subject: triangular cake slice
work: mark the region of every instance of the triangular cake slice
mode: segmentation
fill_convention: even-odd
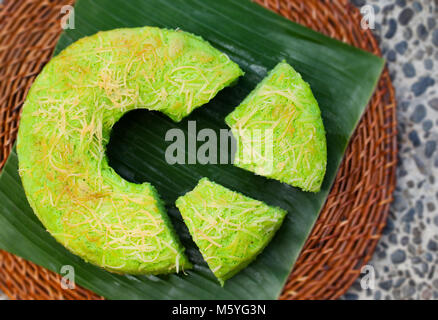
[[[280,62],[232,113],[226,117],[226,123],[231,127],[233,134],[237,141],[237,151],[235,155],[234,164],[239,167],[261,175],[281,181],[306,191],[319,192],[326,170],[327,157],[325,132],[318,104],[312,93],[311,88],[291,66],[285,62]]]
[[[269,206],[261,201],[255,200],[228,189],[203,177],[193,190],[177,199],[176,204],[192,237],[210,268],[221,284],[247,266],[265,248],[281,225],[287,212],[281,208]]]

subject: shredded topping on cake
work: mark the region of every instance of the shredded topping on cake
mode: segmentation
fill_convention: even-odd
[[[211,270],[222,284],[229,278],[248,265],[263,249],[269,242],[281,224],[286,214],[285,210],[268,206],[262,202],[242,195],[210,181],[204,177],[192,191],[177,199],[176,204],[194,240]]]
[[[232,113],[227,116],[226,121],[238,141],[238,149],[234,161],[235,165],[262,175],[282,181],[307,191],[319,192],[325,173],[327,157],[325,133],[318,105],[308,85],[294,69],[283,61],[275,67],[269,74],[257,87]],[[271,144],[272,153],[266,152]],[[258,130],[261,134],[255,135]]]

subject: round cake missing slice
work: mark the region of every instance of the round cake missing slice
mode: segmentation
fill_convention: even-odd
[[[87,261],[114,272],[136,274],[157,274],[178,271],[191,266],[154,187],[150,183],[138,184],[129,183],[116,174],[108,164],[105,151],[112,127],[125,112],[138,108],[161,111],[175,121],[179,121],[193,110],[209,101],[220,90],[234,81],[243,73],[228,57],[197,36],[185,32],[146,27],[101,32],[73,43],[48,63],[35,81],[24,104],[18,136],[17,150],[19,158],[19,171],[28,200],[35,213],[49,232],[67,248]]]

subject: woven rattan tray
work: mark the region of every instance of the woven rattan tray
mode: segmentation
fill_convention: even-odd
[[[291,274],[282,294],[281,299],[335,299],[344,293],[358,276],[363,265],[370,259],[385,224],[395,183],[396,153],[397,155],[395,104],[394,91],[386,68],[367,109],[351,141],[333,187],[323,210]],[[21,106],[34,79],[51,55],[61,31],[61,7],[74,1],[70,0],[12,0],[0,5],[0,170],[4,164],[16,137]],[[346,0],[323,1],[319,0],[256,0],[262,5],[294,21],[378,55],[380,51],[370,30],[361,29],[360,11]],[[99,299],[100,297],[85,289],[78,287],[74,290],[62,290],[60,286],[60,276],[54,273],[6,252],[0,251],[0,287],[11,299]]]

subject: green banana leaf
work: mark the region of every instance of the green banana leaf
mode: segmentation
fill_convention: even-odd
[[[97,1],[79,0],[75,7],[75,29],[68,29],[61,36],[55,54],[79,38],[99,31],[122,27],[153,26],[182,29],[201,36],[236,62],[246,73],[235,86],[223,90],[209,104],[198,109],[189,117],[177,124],[159,113],[140,110],[130,112],[115,125],[108,149],[108,156],[114,169],[127,180],[134,182],[152,182],[165,202],[168,211],[194,265],[185,275],[145,276],[127,276],[112,274],[87,263],[70,253],[46,232],[28,205],[17,171],[17,155],[12,152],[0,177],[0,248],[15,254],[58,273],[63,265],[74,266],[76,283],[110,299],[274,299],[278,297],[309,234],[327,197],[349,140],[372,94],[384,64],[382,59],[291,22],[247,0],[101,0]],[[168,165],[163,154],[170,143],[164,140],[166,131],[172,128],[180,128],[187,133],[187,121],[197,120],[197,129],[211,128],[217,131],[226,127],[224,119],[263,78],[267,72],[283,59],[287,60],[310,84],[320,106],[327,134],[328,166],[322,189],[319,193],[307,193],[282,183],[259,176],[230,165]],[[192,189],[201,177],[206,177],[226,187],[272,205],[281,207],[289,212],[283,225],[271,243],[252,264],[221,287],[209,270],[192,241],[174,204],[177,197]]]

